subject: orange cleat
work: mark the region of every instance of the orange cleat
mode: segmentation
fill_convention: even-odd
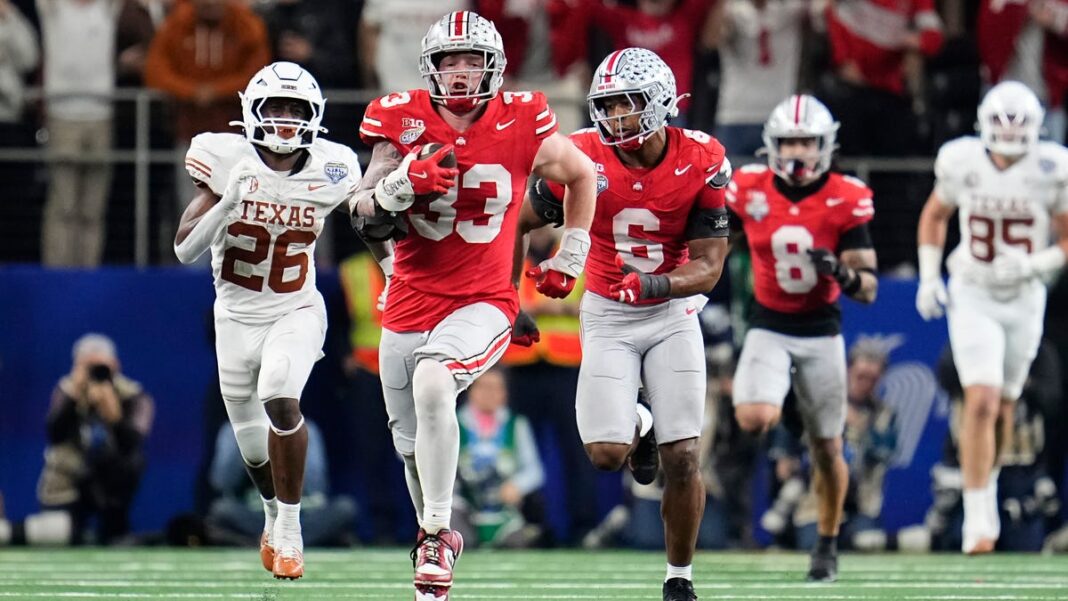
[[[286,553],[279,553],[275,555],[272,572],[276,579],[282,579],[295,580],[301,578],[304,572],[303,552],[294,550]]]
[[[265,530],[261,536],[260,545],[260,556],[263,567],[268,571],[273,571],[275,559],[275,550],[268,541],[268,534]]]
[[[974,556],[988,554],[993,552],[995,548],[996,540],[991,538],[980,538],[970,548],[965,551],[966,555]]]

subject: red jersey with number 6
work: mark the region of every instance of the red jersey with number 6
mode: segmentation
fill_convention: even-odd
[[[874,212],[871,190],[859,179],[835,173],[829,174],[826,183],[815,192],[797,202],[789,200],[776,188],[774,173],[765,165],[748,165],[737,170],[727,192],[727,207],[741,220],[751,253],[755,296],[758,303],[772,310],[785,313],[807,313],[837,302],[841,290],[832,277],[819,277],[807,251],[816,248],[824,248],[836,253],[841,234],[872,220]]]
[[[383,96],[369,104],[359,129],[362,140],[369,145],[389,141],[402,155],[430,142],[454,145],[459,169],[458,184],[445,195],[429,203],[417,203],[405,214],[409,224],[409,235],[396,243],[394,271],[382,326],[396,332],[429,331],[456,309],[478,302],[489,302],[513,319],[518,311],[517,293],[510,283],[518,212],[535,156],[543,140],[557,131],[556,118],[541,92],[505,92],[488,101],[485,111],[466,131],[458,132],[440,117],[426,90],[415,90]]]
[[[572,141],[595,162],[597,171],[597,207],[591,230],[591,249],[586,263],[587,289],[607,298],[614,298],[608,289],[622,280],[622,274],[615,262],[616,254],[621,255],[626,263],[646,273],[663,275],[689,260],[686,230],[693,208],[714,209],[724,207],[725,186],[730,176],[730,168],[722,144],[704,132],[666,126],[667,152],[659,164],[649,169],[638,169],[624,166],[612,147],[604,144],[595,129],[580,130],[571,135]],[[549,184],[555,196],[562,199],[562,186]],[[661,304],[668,299],[649,299],[636,304]]]

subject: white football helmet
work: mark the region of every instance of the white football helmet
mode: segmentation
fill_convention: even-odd
[[[646,138],[666,125],[669,119],[678,115],[677,103],[684,97],[676,95],[676,82],[673,72],[659,56],[650,50],[639,48],[627,48],[609,54],[596,69],[587,98],[591,119],[596,125],[602,141],[608,145],[621,146],[625,149],[637,149]],[[633,115],[640,115],[638,133],[618,137],[607,125],[611,120],[627,118]],[[630,101],[632,109],[628,114],[609,117],[603,106],[603,99],[613,96],[624,96]],[[641,99],[644,106],[640,111],[635,99]]]
[[[1045,112],[1036,95],[1025,85],[1016,81],[1004,81],[991,88],[984,97],[978,108],[978,129],[982,142],[989,152],[1007,156],[1017,156],[1024,155],[1037,143]]]
[[[804,182],[814,180],[830,169],[832,157],[836,147],[836,133],[840,126],[823,103],[811,95],[793,95],[775,107],[764,126],[762,137],[769,166],[774,173],[788,182]],[[792,138],[816,138],[819,143],[817,152],[809,157],[783,157],[780,152],[780,140]]]
[[[249,142],[265,147],[276,153],[287,154],[301,148],[310,147],[319,133],[328,131],[320,125],[323,115],[325,100],[315,79],[308,71],[291,62],[276,62],[263,68],[252,77],[244,93],[239,93],[242,105],[243,121],[230,123],[242,126]],[[292,98],[306,102],[309,109],[307,119],[266,117],[262,111],[265,101],[270,98]]]
[[[503,83],[506,61],[502,39],[492,22],[471,11],[455,11],[444,16],[432,25],[423,39],[419,69],[429,88],[430,96],[434,101],[453,109],[467,111],[496,96]],[[446,53],[482,53],[484,59],[483,68],[443,71],[437,68]],[[448,86],[444,76],[466,72],[470,81],[466,93],[453,93]]]

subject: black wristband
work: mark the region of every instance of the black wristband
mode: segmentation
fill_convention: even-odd
[[[836,279],[843,293],[849,296],[853,296],[860,289],[862,281],[859,273],[846,267],[843,274],[836,276]]]
[[[643,290],[642,299],[653,299],[666,298],[670,296],[670,291],[671,285],[669,276],[660,274],[662,275],[647,275],[647,286],[643,286]]]

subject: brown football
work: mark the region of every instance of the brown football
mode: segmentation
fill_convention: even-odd
[[[439,150],[444,145],[439,143],[428,143],[421,148],[418,154],[418,159],[425,159]],[[450,168],[457,168],[457,159],[454,151],[451,151],[439,161],[439,166]],[[416,203],[429,203],[443,196],[442,194],[431,193],[427,194],[415,195]]]

